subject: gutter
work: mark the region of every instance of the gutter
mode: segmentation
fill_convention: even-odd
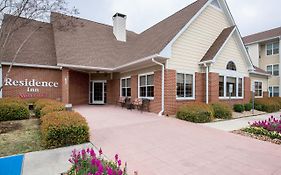
[[[17,63],[5,62],[1,62],[1,65],[5,65],[10,66],[10,65],[17,66],[25,67],[38,68],[54,69],[56,69],[60,70],[63,68],[59,66],[42,65],[37,64],[33,64]]]
[[[165,106],[164,97],[165,97],[164,95],[165,89],[164,84],[165,86],[165,79],[164,81],[165,73],[164,75],[165,71],[165,65],[155,60],[153,56],[152,61],[153,62],[161,66],[162,68],[162,87],[161,91],[162,89],[161,98],[161,109],[162,109],[158,114],[159,116],[163,115],[165,110]]]

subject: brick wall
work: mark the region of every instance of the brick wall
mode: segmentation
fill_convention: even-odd
[[[61,78],[62,86],[61,90],[62,98],[62,102],[65,103],[69,103],[69,69],[65,68],[62,69],[62,74]]]
[[[120,92],[120,82],[119,84],[120,80],[118,79],[114,79],[112,80],[108,80],[107,93],[107,104],[113,104],[115,105],[118,100],[120,95],[119,96]]]
[[[69,73],[69,103],[74,104],[72,105],[88,104],[89,102],[89,74],[87,73],[79,72],[70,70]]]
[[[61,70],[49,69],[37,68],[21,67],[17,67],[15,66],[12,68],[8,78],[11,78],[12,80],[23,81],[27,78],[29,82],[33,79],[40,82],[44,81],[49,82],[58,82],[58,87],[29,87],[39,90],[39,92],[27,92],[28,87],[24,86],[5,86],[4,79],[5,76],[8,69],[8,66],[2,66],[3,84],[4,85],[3,90],[3,97],[22,97],[24,96],[25,98],[32,97],[53,98],[51,99],[61,100],[62,97],[61,92],[61,74],[62,74]]]

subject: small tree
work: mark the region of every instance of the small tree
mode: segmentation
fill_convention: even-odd
[[[70,14],[68,15],[78,14],[78,10],[75,7],[69,8],[67,2],[64,0],[0,0],[0,22],[1,26],[0,33],[0,56],[2,57],[6,46],[12,38],[13,34],[18,30],[28,25],[33,19],[43,21],[48,21],[50,18],[50,12],[58,12],[62,14]],[[44,23],[43,23],[35,28],[27,35],[19,46],[16,50],[15,54],[14,54],[10,64],[9,68],[4,77],[4,82],[6,81],[19,53],[23,47],[32,36],[39,30],[44,27]],[[59,25],[60,29],[66,30],[68,28],[74,27],[74,23],[70,21],[69,22],[61,24],[65,26],[60,26]],[[4,86],[0,86],[0,90],[1,92]],[[67,18],[68,20],[73,18]]]

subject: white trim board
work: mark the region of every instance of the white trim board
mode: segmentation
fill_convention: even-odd
[[[1,66],[2,65],[10,66],[12,64],[13,66],[24,67],[39,68],[54,69],[62,69],[62,67],[58,66],[41,65],[37,64],[33,64],[17,63],[13,63],[13,64],[10,62],[1,62]]]

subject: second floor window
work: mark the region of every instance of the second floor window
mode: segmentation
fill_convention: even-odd
[[[279,42],[276,42],[272,43],[266,44],[266,54],[269,55],[279,54]]]
[[[279,76],[279,64],[274,64],[276,65],[268,65],[267,68],[267,72],[272,75],[277,76]]]

